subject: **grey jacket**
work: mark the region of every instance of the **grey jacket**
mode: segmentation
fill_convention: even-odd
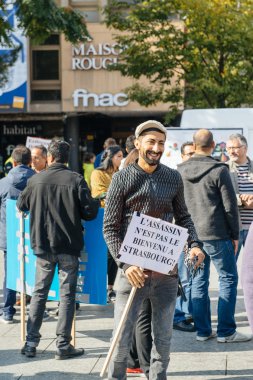
[[[239,236],[239,218],[236,197],[231,180],[228,168],[226,164],[217,161],[209,156],[195,155],[191,159],[178,165],[178,170],[182,176],[185,189],[185,198],[188,209],[191,215],[199,237],[202,240],[209,240],[230,239],[237,240]]]

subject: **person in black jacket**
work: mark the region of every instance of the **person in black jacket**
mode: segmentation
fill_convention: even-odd
[[[71,329],[75,307],[75,295],[78,267],[78,258],[83,245],[83,237],[81,219],[92,220],[97,216],[99,201],[92,198],[86,182],[81,175],[72,171],[64,164],[68,162],[70,147],[66,141],[54,141],[48,147],[48,170],[40,172],[30,180],[26,189],[20,196],[17,203],[18,209],[22,211],[30,211],[30,234],[31,246],[37,257],[35,286],[32,298],[27,326],[27,335],[25,345],[20,352],[28,357],[34,357],[41,337],[39,332],[41,325],[48,294],[57,264],[58,268],[60,288],[60,302],[59,315],[56,333],[57,337],[56,343],[57,349],[55,359],[66,359],[84,354],[84,349],[76,349],[70,344],[71,338]]]

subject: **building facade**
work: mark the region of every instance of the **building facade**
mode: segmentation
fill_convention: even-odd
[[[17,92],[4,104],[0,93],[0,169],[4,161],[10,154],[14,146],[20,143],[25,143],[27,136],[41,137],[49,139],[57,136],[65,139],[72,144],[71,166],[74,170],[78,170],[83,153],[87,150],[96,153],[102,150],[104,140],[108,137],[114,137],[120,145],[125,141],[126,137],[132,134],[137,124],[150,118],[162,120],[168,109],[168,104],[161,104],[146,108],[128,99],[124,89],[133,83],[131,79],[124,77],[117,71],[109,71],[107,66],[118,61],[120,49],[113,39],[113,31],[106,28],[103,23],[101,10],[105,3],[101,0],[59,0],[58,3],[63,6],[71,6],[78,9],[83,15],[87,23],[88,30],[92,38],[91,41],[74,46],[65,40],[63,35],[53,35],[41,45],[34,45],[26,39],[22,43],[24,50],[16,66],[16,76],[23,79],[22,85],[23,92]]]

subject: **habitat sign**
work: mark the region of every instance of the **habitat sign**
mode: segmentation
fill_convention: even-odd
[[[135,212],[130,223],[118,256],[120,261],[129,264],[138,266],[142,268],[152,270],[160,273],[167,274],[174,268],[184,247],[188,237],[187,229],[156,218],[151,217],[137,212]]]
[[[104,209],[100,208],[98,214],[97,218],[92,221],[84,222],[84,248],[81,254],[79,266],[76,295],[76,301],[91,304],[98,304],[102,305],[106,304],[107,298],[106,286],[107,282],[107,247],[104,241],[102,231]],[[21,291],[22,287],[20,269],[23,250],[21,244],[20,219],[23,215],[16,208],[16,200],[7,200],[6,210],[7,216],[7,288],[12,289],[17,291]],[[28,214],[24,219],[24,236],[25,268],[24,272],[25,284],[25,294],[32,295],[35,283],[36,262],[36,258],[30,245],[29,218]],[[56,301],[60,299],[58,275],[58,271],[56,267],[55,275],[49,293],[48,299]]]

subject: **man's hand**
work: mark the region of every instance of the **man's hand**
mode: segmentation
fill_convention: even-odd
[[[144,274],[143,270],[140,268],[136,266],[130,266],[125,272],[125,274],[128,280],[133,287],[135,287],[140,288],[144,286],[145,278],[149,277],[148,276]]]
[[[253,195],[251,194],[240,194],[240,198],[242,202],[242,205],[247,209],[253,209]]]
[[[195,263],[194,269],[197,269],[204,260],[205,259],[205,255],[203,251],[199,248],[198,247],[194,247],[190,249],[190,258],[192,261],[196,260],[196,265]]]
[[[236,255],[238,251],[239,244],[239,240],[232,240],[232,242],[234,249],[234,254]]]

